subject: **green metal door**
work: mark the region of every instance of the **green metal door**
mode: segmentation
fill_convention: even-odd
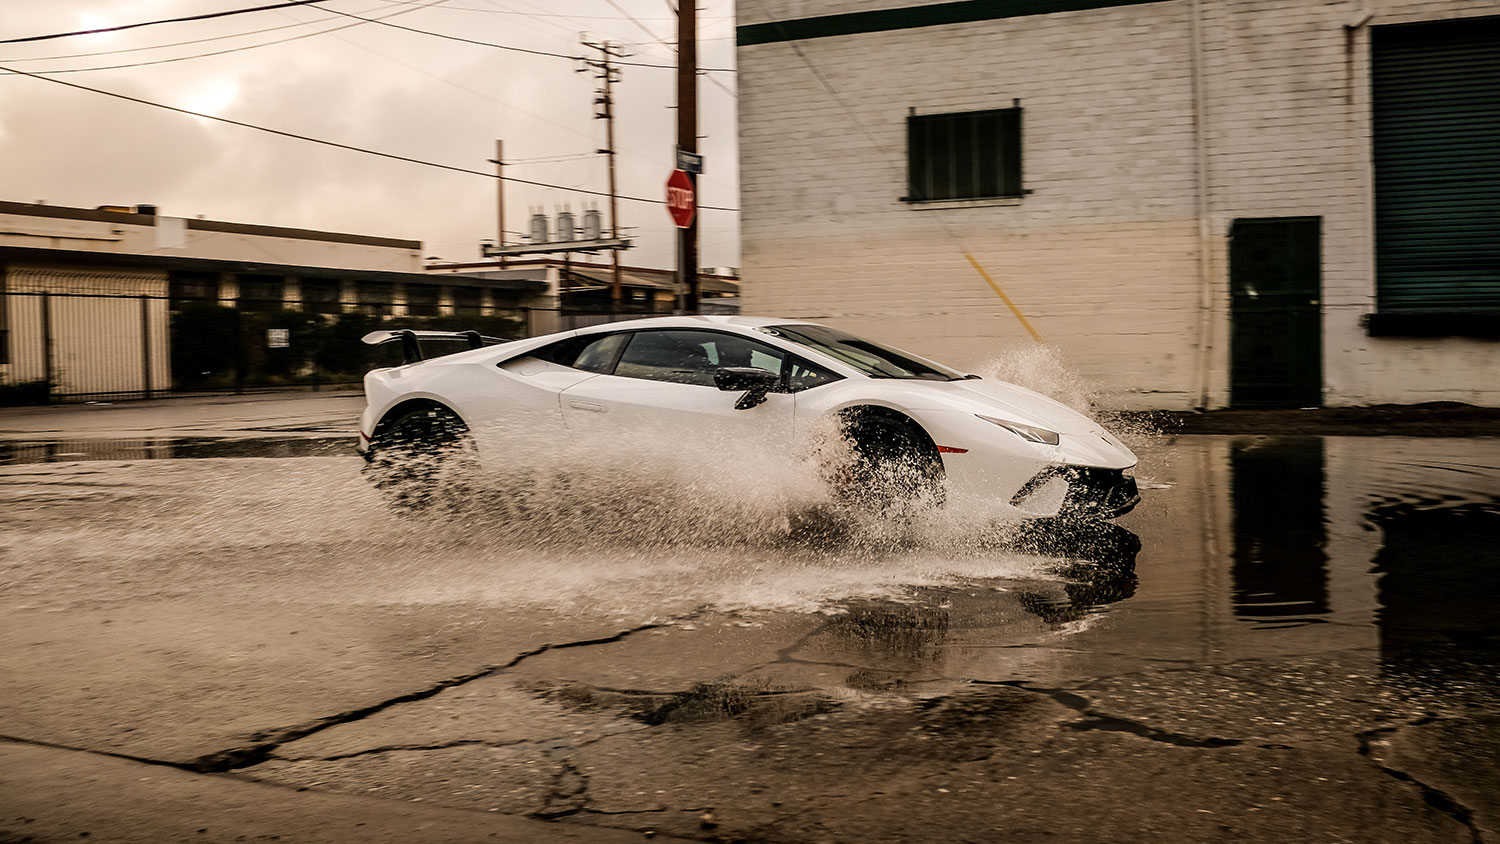
[[[1375,28],[1372,37],[1372,114],[1376,228],[1377,308],[1382,313],[1435,314],[1472,313],[1500,314],[1500,16]]]
[[[1308,407],[1321,405],[1321,218],[1317,217],[1236,219],[1231,228],[1230,259],[1231,316],[1230,348],[1231,404],[1236,407]]]

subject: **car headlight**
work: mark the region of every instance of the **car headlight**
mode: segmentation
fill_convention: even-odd
[[[1059,433],[1050,430],[1006,420],[991,417],[980,414],[975,414],[979,418],[1010,431],[1028,441],[1041,444],[1058,445],[1060,441]]]

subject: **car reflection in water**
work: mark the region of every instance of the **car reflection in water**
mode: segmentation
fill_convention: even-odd
[[[1041,592],[1021,591],[1020,596],[1023,607],[1057,629],[1103,610],[1108,605],[1134,596],[1137,582],[1134,562],[1143,545],[1136,534],[1116,524],[1096,521],[1057,525],[1043,520],[1041,524],[1028,523],[1024,530],[1031,552],[1064,559],[1064,563],[1055,569],[1055,573],[1063,577],[1063,599]]]
[[[925,587],[914,591],[912,602],[852,601],[791,653],[796,658],[856,666],[843,680],[849,688],[868,691],[894,691],[922,683],[990,675],[1014,662],[1029,648],[1043,649],[1055,638],[1083,628],[1089,618],[1134,595],[1136,587],[1135,560],[1143,545],[1136,534],[1112,522],[1037,520],[1014,527],[993,545],[996,553],[1018,553],[1058,561],[1049,568],[1058,579],[975,581],[952,587]]]

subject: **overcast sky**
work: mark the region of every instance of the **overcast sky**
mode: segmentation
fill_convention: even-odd
[[[604,121],[593,119],[596,79],[575,61],[473,45],[332,14],[334,9],[417,29],[568,56],[583,55],[579,33],[627,46],[631,61],[673,65],[676,21],[668,0],[331,0],[323,4],[0,46],[0,65],[34,73],[80,69],[50,78],[321,139],[491,173],[495,139],[504,139],[508,176],[600,191],[608,189],[603,147]],[[78,206],[156,204],[162,214],[423,240],[425,254],[453,261],[478,259],[478,241],[495,236],[496,180],[340,150],[157,109],[26,76],[0,75],[0,199]],[[620,194],[662,199],[675,145],[675,83],[672,69],[625,66],[615,97]],[[0,0],[0,40],[105,27],[263,5],[275,0]],[[738,207],[735,78],[731,72],[699,76],[700,146],[708,170],[699,182],[699,204]],[[621,225],[637,244],[623,259],[629,265],[672,267],[674,229],[663,205],[621,201]],[[700,67],[733,68],[733,0],[700,0]],[[532,209],[608,207],[604,199],[508,182],[506,229],[523,233]],[[704,211],[700,213],[701,265],[738,267],[737,213]],[[125,68],[95,70],[231,50],[235,52]]]

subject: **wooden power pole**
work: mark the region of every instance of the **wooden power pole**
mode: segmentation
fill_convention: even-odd
[[[503,250],[506,245],[505,214],[505,191],[503,141],[497,139],[494,163],[496,167],[497,183],[497,248]],[[508,261],[502,252],[498,258],[499,267],[505,267]]]
[[[696,0],[679,0],[678,8],[677,129],[677,148],[684,152],[697,154],[697,91]],[[698,214],[694,215],[689,227],[679,229],[679,272],[685,291],[685,311],[697,314],[699,306],[699,291],[697,246]],[[688,174],[694,186],[695,203],[698,195],[696,174]]]
[[[606,120],[606,148],[596,151],[606,155],[608,163],[609,222],[611,239],[619,239],[616,173],[616,154],[614,138],[614,120],[612,86],[618,79],[619,69],[613,66],[613,59],[623,57],[623,53],[607,41],[596,44],[584,40],[582,45],[600,52],[599,60],[585,59],[586,65],[595,69],[602,85],[594,103],[598,108],[594,118]],[[611,250],[611,312],[619,313],[622,297],[621,271],[618,250]]]

